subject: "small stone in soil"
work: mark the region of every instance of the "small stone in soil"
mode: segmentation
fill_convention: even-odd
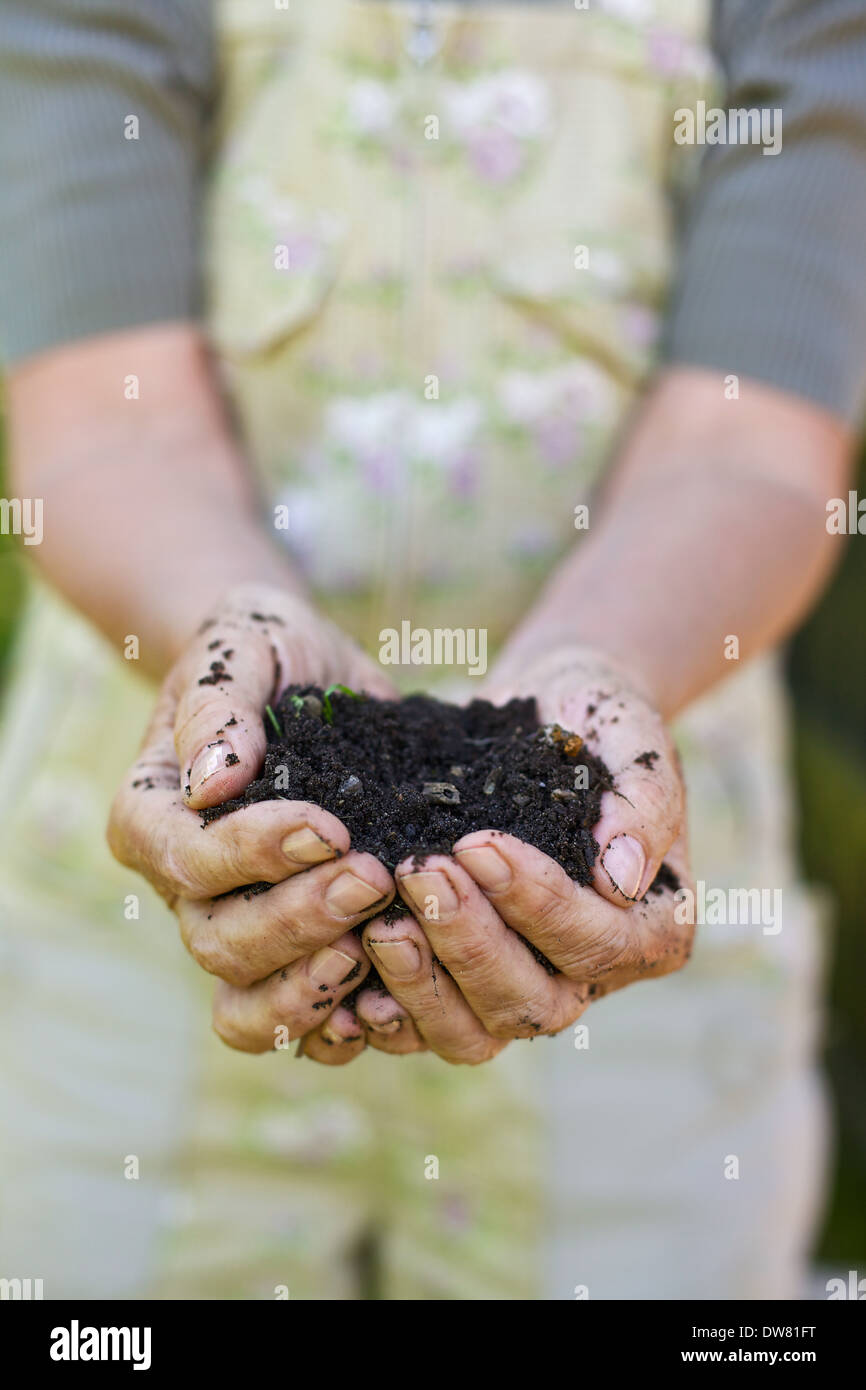
[[[422,794],[427,800],[443,805],[460,805],[460,792],[453,784],[444,782],[424,782],[422,789]]]

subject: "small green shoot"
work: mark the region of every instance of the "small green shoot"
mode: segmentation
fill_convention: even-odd
[[[333,725],[333,709],[330,698],[332,694],[339,692],[353,699],[362,699],[361,694],[352,690],[348,687],[338,683],[334,683],[325,690],[322,698],[323,712],[323,716],[325,720],[329,725]]]
[[[277,718],[273,710],[268,703],[265,707],[266,713],[279,737],[283,738],[283,731]]]
[[[290,700],[296,712],[295,718],[299,717],[300,713],[304,708],[304,702],[302,698],[296,694],[290,696]]]

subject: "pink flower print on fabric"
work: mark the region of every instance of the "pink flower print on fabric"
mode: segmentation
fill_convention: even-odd
[[[463,84],[451,83],[446,85],[443,95],[445,134],[464,148],[472,168],[483,181],[495,184],[508,182],[516,177],[525,166],[530,150],[550,129],[551,106],[547,86],[534,74],[518,70],[504,70]]]

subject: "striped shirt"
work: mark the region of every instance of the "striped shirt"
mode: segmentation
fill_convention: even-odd
[[[0,4],[0,356],[8,364],[74,338],[163,320],[196,317],[200,309],[199,196],[208,161],[211,113],[218,93],[211,0],[3,0]],[[784,146],[778,155],[764,158],[760,146],[734,142],[709,146],[695,196],[683,225],[664,341],[665,359],[754,378],[809,399],[856,425],[866,405],[866,0],[714,0],[711,41],[727,88],[722,99],[725,110],[759,107],[783,112]],[[148,131],[130,158],[130,144],[118,135],[130,110]]]

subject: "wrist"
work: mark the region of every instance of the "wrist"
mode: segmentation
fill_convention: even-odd
[[[659,708],[661,704],[650,674],[636,657],[620,651],[609,641],[584,635],[571,624],[551,619],[540,619],[523,626],[506,645],[492,673],[492,681],[496,687],[514,689],[530,685],[538,688],[558,681],[568,674],[570,678],[596,680],[608,678],[618,685],[625,685],[652,707]]]

